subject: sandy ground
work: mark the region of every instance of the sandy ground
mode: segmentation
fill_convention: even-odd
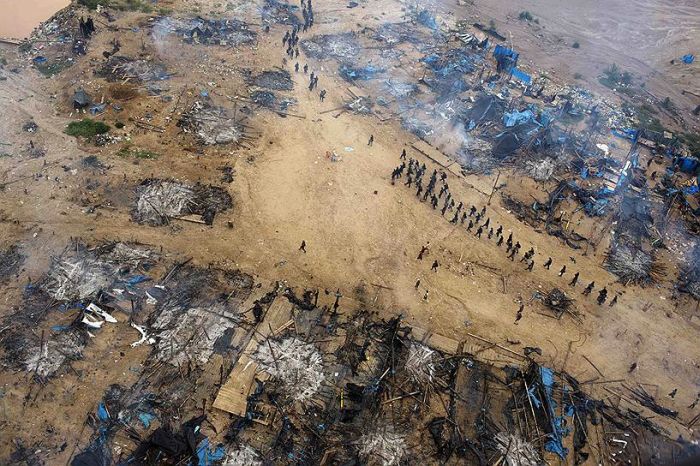
[[[70,4],[70,0],[37,0],[32,2],[30,8],[21,2],[17,2],[10,0],[2,0],[0,3],[0,11],[2,11],[2,16],[0,16],[0,37],[9,38],[23,38],[29,36],[32,31],[39,23],[47,20],[57,11],[65,7]]]
[[[624,287],[602,267],[605,247],[582,254],[516,220],[495,195],[486,215],[537,254],[535,270],[527,272],[524,264],[510,262],[494,240],[477,239],[417,200],[412,189],[390,183],[390,171],[398,164],[402,147],[430,168],[440,168],[409,146],[418,139],[406,133],[394,119],[382,122],[372,116],[320,114],[341,104],[346,84],[325,64],[308,62],[329,94],[324,103],[306,89],[305,75],[292,72],[296,86],[289,94],[299,101],[293,112],[306,118],[282,117],[265,110],[256,110],[250,124],[261,133],[253,149],[206,148],[201,156],[186,150],[192,144],[167,117],[183,108],[147,96],[125,104],[125,115],[106,114],[106,120],[153,113],[154,123],[168,127],[163,135],[141,131],[128,122],[125,129],[136,145],[159,152],[159,159],[134,161],[114,155],[118,147],[81,146],[61,131],[69,120],[71,81],[90,87],[93,94],[107,85],[91,75],[90,60],[99,60],[113,34],[106,32],[93,39],[90,54],[60,76],[47,81],[28,68],[0,83],[0,140],[12,144],[13,157],[0,159],[1,181],[20,180],[7,186],[0,199],[2,245],[18,242],[29,257],[17,282],[2,291],[3,313],[8,313],[16,301],[20,284],[45,272],[50,256],[60,252],[73,236],[92,242],[114,239],[139,241],[161,247],[174,257],[192,257],[195,263],[238,268],[266,284],[279,279],[293,286],[335,290],[372,306],[387,316],[403,313],[410,322],[460,340],[470,332],[520,351],[525,345],[543,348],[542,361],[585,380],[598,376],[656,385],[662,403],[678,411],[685,422],[697,413],[687,409],[699,389],[696,304],[671,299],[673,277],[654,288]],[[572,56],[595,60],[587,75],[621,56],[654,79],[676,94],[692,77],[667,62],[698,42],[698,36],[688,39],[700,16],[692,4],[650,7],[649,1],[630,4],[635,21],[626,27],[639,32],[653,18],[658,26],[640,35],[637,49],[627,51],[625,27],[616,26],[605,49],[599,48],[601,31],[609,30],[612,19],[601,22],[586,19],[599,2],[583,1],[569,11],[551,7],[559,2],[525,2],[515,10],[498,2],[479,2],[465,9],[483,19],[509,11],[508,28],[523,37],[527,57],[555,70],[572,73],[560,54],[536,48],[534,36],[513,17],[519,9],[530,9],[552,35],[577,30],[563,40],[579,40],[583,47]],[[86,408],[91,411],[109,383],[130,383],[135,379],[129,368],[146,357],[147,350],[127,347],[137,335],[121,323],[89,345],[84,358],[54,386],[43,389],[34,403],[21,403],[28,390],[25,374],[1,374],[4,430],[31,444],[49,424],[58,445],[88,437],[79,432]],[[269,35],[259,30],[259,45],[234,51],[191,46],[173,41],[165,48],[148,44],[146,49],[177,75],[166,83],[173,93],[193,100],[201,88],[210,89],[216,102],[231,105],[225,97],[245,92],[238,68],[266,69],[283,65],[279,42],[285,28],[273,27]],[[220,185],[220,167],[227,164],[235,168],[235,181],[227,187],[234,200],[234,210],[218,215],[212,227],[181,222],[174,227],[149,227],[132,223],[128,214],[135,184],[151,174]],[[358,21],[381,22],[368,7],[344,12],[334,5],[318,3],[318,17],[343,19],[319,24],[313,33],[322,34],[353,27]],[[571,293],[584,320],[553,319],[532,294],[557,287]],[[486,205],[494,177],[451,177],[450,186],[457,199],[479,207]],[[590,281],[622,294],[616,307],[596,306],[594,298],[581,296],[582,287]],[[78,163],[90,152],[112,168],[100,177]],[[122,32],[123,54],[139,54],[140,33]],[[504,173],[500,180],[511,189],[536,190],[516,173]],[[32,159],[23,154],[31,140],[48,151],[44,159]],[[38,134],[22,133],[21,124],[31,117],[40,125]],[[684,437],[697,435],[677,423],[657,419]],[[90,204],[112,204],[88,214],[78,202],[86,197]],[[522,321],[513,324],[520,297],[528,303]],[[567,287],[572,271],[581,271],[578,289]],[[95,178],[103,185],[95,192],[88,192],[84,185]],[[0,457],[5,457],[12,448],[7,436],[0,447]],[[430,252],[421,262],[415,256],[428,241]],[[629,16],[621,6],[610,10],[610,17]],[[334,149],[343,159],[332,163],[324,155]],[[398,11],[400,4],[385,1],[384,11]],[[549,271],[540,265],[550,255],[555,263]],[[55,455],[56,464],[68,459],[69,450]],[[565,263],[570,273],[559,279],[557,272]],[[680,389],[674,400],[663,396],[674,388]],[[441,263],[437,273],[429,270],[433,259]],[[374,146],[367,147],[368,135],[374,134]],[[305,239],[308,253],[297,250]],[[134,17],[123,17],[118,23],[128,24]],[[37,180],[30,177],[37,172],[47,176]],[[667,83],[653,75],[670,76]]]

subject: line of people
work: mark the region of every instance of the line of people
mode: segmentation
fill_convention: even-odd
[[[287,46],[286,53],[291,59],[298,58],[300,54],[298,44],[300,39],[299,34],[301,27],[296,25],[290,30],[285,32],[282,40],[283,46]],[[310,25],[308,22],[313,23],[313,12],[310,0],[302,0],[302,6],[306,19],[307,15],[311,20],[305,20],[305,25],[302,31],[306,31]],[[319,76],[312,71],[309,78],[308,90],[311,91],[318,88]],[[319,92],[319,99],[323,102],[328,92],[324,89]],[[300,65],[298,61],[294,64],[294,69],[297,74],[300,70]],[[309,70],[308,64],[304,64],[303,69],[304,74],[307,74]]]
[[[404,185],[410,188],[415,184],[417,197],[423,202],[429,202],[433,209],[437,211],[438,205],[442,202],[441,214],[443,218],[449,210],[454,213],[449,223],[466,225],[466,231],[471,232],[479,239],[485,232],[488,240],[496,239],[496,246],[501,247],[505,241],[507,258],[514,262],[522,247],[519,241],[514,242],[512,231],[505,240],[502,224],[496,227],[491,222],[490,217],[486,217],[486,209],[484,205],[479,211],[473,204],[468,210],[463,202],[456,203],[450,191],[446,172],[434,169],[429,178],[425,175],[427,168],[425,163],[421,164],[411,157],[406,163],[407,154],[404,148],[400,156],[401,164],[392,171],[391,178],[392,185],[406,173],[406,181]],[[527,271],[533,271],[535,264],[535,251],[532,247],[521,257],[520,262],[525,262]],[[609,290],[605,287],[600,290],[596,301],[600,306],[606,302]],[[591,294],[595,286],[595,280],[587,285],[582,294],[586,296]],[[577,271],[568,285],[572,287],[577,285],[580,275]],[[551,256],[542,264],[545,269],[550,270],[553,263]],[[421,260],[428,247],[423,246],[417,258]],[[568,271],[564,264],[559,271],[560,278]],[[617,303],[618,295],[615,295],[608,305],[612,307]],[[433,264],[431,270],[437,271],[438,264],[437,259]],[[438,190],[438,179],[441,186]],[[485,216],[486,220],[482,223]]]

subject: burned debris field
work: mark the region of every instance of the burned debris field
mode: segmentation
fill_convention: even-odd
[[[608,3],[603,11],[589,2],[479,0],[446,2],[348,1],[74,0],[24,38],[0,38],[0,464],[94,466],[125,465],[216,466],[299,465],[671,465],[698,462],[700,417],[700,170],[699,7],[652,0]]]

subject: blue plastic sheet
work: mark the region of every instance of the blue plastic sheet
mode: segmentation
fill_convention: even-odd
[[[151,278],[144,275],[135,275],[131,277],[129,277],[126,281],[128,285],[133,286],[140,283],[151,280],[149,279]]]
[[[520,54],[511,49],[502,45],[497,45],[494,50],[493,55],[499,64],[498,69],[499,73],[501,70],[510,71],[516,67],[519,56]]]
[[[506,127],[512,127],[524,123],[531,121],[535,121],[535,114],[530,110],[525,110],[519,113],[517,110],[510,113],[504,113],[503,118],[503,122]]]
[[[691,64],[694,62],[695,58],[693,54],[687,54],[682,57],[682,61],[686,64]]]
[[[210,444],[208,438],[204,438],[197,447],[198,466],[211,466],[215,462],[223,459],[225,455],[225,451],[224,446],[220,443],[214,450],[210,449]]]
[[[418,23],[432,30],[437,30],[438,28],[435,18],[428,10],[422,10],[418,15],[417,19]]]
[[[451,49],[446,51],[425,56],[421,59],[437,76],[444,77],[456,72],[463,73],[472,73],[476,68],[475,63],[483,59],[479,56],[475,55],[469,50],[461,48]]]
[[[527,85],[531,85],[532,81],[532,77],[528,74],[514,67],[511,71],[511,76],[516,79]]]
[[[363,80],[367,80],[371,79],[377,75],[385,70],[369,65],[362,67],[354,67],[343,64],[339,68],[339,73],[344,79],[348,81]]]
[[[144,427],[144,428],[148,429],[149,428],[152,421],[155,417],[153,414],[145,412],[140,412],[138,415],[139,420],[140,420]]]
[[[639,135],[639,131],[632,129],[611,129],[611,132],[614,136],[622,138],[631,140],[636,142]]]
[[[94,105],[89,108],[89,111],[91,115],[96,115],[104,112],[106,108],[107,104],[96,104],[98,105]]]
[[[546,402],[546,406],[552,426],[552,432],[546,435],[548,439],[545,443],[545,450],[557,454],[560,458],[565,459],[568,453],[568,449],[564,447],[562,441],[563,437],[569,433],[569,430],[563,426],[564,422],[563,417],[556,416],[555,409],[557,405],[553,397],[554,373],[552,369],[540,366],[540,378]]]
[[[98,418],[102,421],[106,421],[110,418],[109,414],[104,404],[104,403],[101,402],[98,406],[97,413]]]

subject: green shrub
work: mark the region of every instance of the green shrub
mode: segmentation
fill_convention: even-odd
[[[90,139],[94,137],[98,134],[102,134],[108,132],[110,128],[107,124],[87,118],[85,118],[79,121],[70,122],[66,128],[65,133],[71,136]]]
[[[528,11],[522,11],[519,15],[519,19],[521,20],[528,21],[532,21],[534,18],[530,12]]]
[[[580,48],[580,46],[579,42],[574,42],[572,45],[573,48],[578,49]]]

